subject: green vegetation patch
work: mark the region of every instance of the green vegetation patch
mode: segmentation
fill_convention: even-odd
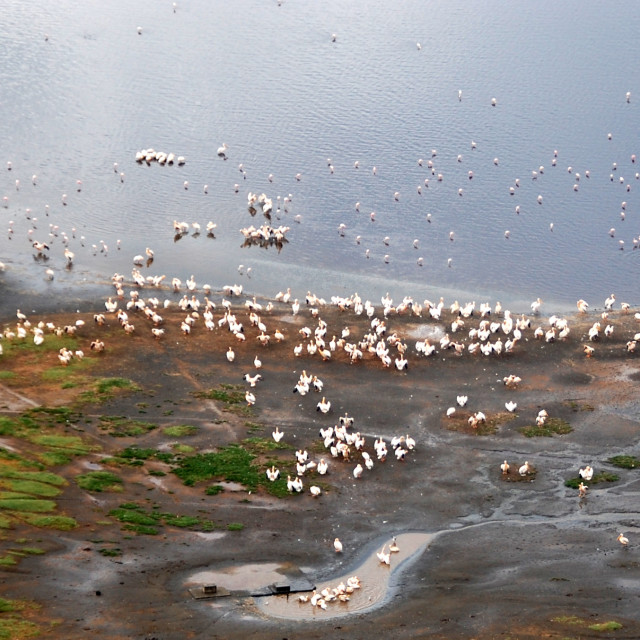
[[[134,503],[123,503],[120,507],[109,512],[110,516],[115,518],[124,525],[123,529],[144,535],[157,535],[160,527],[164,525],[203,531],[211,531],[215,526],[211,521],[192,516],[181,516],[169,513],[161,513],[157,511],[145,511],[143,507]]]
[[[276,442],[271,438],[249,437],[242,441],[243,446],[249,450],[257,454],[264,454],[276,450],[291,450],[295,447],[291,445],[283,442]]]
[[[640,459],[634,456],[626,455],[618,455],[608,459],[607,462],[619,468],[632,469],[640,467]]]
[[[255,457],[254,455],[241,446],[233,444],[217,452],[200,454],[184,458],[173,472],[188,486],[192,486],[197,482],[214,478],[220,477],[228,481],[241,483],[250,489],[256,489],[260,476],[258,469],[252,463]]]
[[[70,364],[65,366],[59,365],[45,369],[40,374],[41,379],[45,382],[61,382],[63,388],[69,385],[76,386],[82,382],[88,382],[88,378],[80,373],[92,365],[91,361],[74,359]]]
[[[174,460],[174,453],[162,451],[156,449],[148,448],[140,448],[135,446],[131,446],[124,449],[116,454],[115,459],[119,461],[131,462],[132,461],[138,461],[143,462],[147,460],[154,459],[166,463],[172,463]]]
[[[0,478],[6,478],[18,480],[30,481],[49,484],[59,487],[67,484],[66,479],[59,475],[46,471],[25,471],[0,467]]]
[[[237,523],[233,522],[234,523],[229,523],[226,528],[230,531],[239,531],[243,529],[245,525],[241,523]]]
[[[16,428],[19,426],[16,420],[9,418],[5,416],[0,416],[0,436],[11,436],[15,435]]]
[[[44,516],[38,515],[34,513],[22,513],[22,519],[32,526],[43,528],[53,529],[63,531],[68,531],[75,528],[79,525],[76,520],[70,517],[54,515]]]
[[[16,377],[16,375],[14,372],[10,371],[2,370],[4,371],[0,371],[0,380],[7,380],[12,379]]]
[[[156,428],[156,424],[131,419],[124,416],[101,416],[99,427],[100,429],[108,432],[112,437],[134,437],[143,435]]]
[[[81,394],[81,400],[88,402],[95,402],[93,401],[104,402],[116,396],[116,393],[129,392],[131,393],[141,391],[141,388],[136,383],[129,379],[117,377],[111,378],[102,378],[94,382],[92,388],[86,391]]]
[[[175,425],[173,426],[166,427],[162,430],[164,434],[170,437],[184,437],[188,436],[193,435],[198,432],[198,427],[191,425]]]
[[[598,623],[592,624],[588,626],[589,629],[595,631],[615,631],[622,628],[623,625],[615,621],[606,621],[608,622]]]
[[[55,451],[48,451],[36,453],[36,458],[46,466],[52,467],[53,466],[60,466],[68,464],[71,460],[71,456],[69,454],[62,451],[57,450]]]
[[[173,472],[188,486],[194,486],[197,482],[215,479],[220,479],[241,484],[251,491],[255,490],[259,486],[263,487],[268,493],[276,497],[282,498],[290,495],[287,489],[286,478],[280,477],[275,482],[271,482],[267,479],[263,468],[256,463],[256,453],[245,446],[246,442],[241,445],[233,444],[213,453],[207,453],[190,456],[176,462],[178,466]],[[221,491],[214,486],[206,487],[205,492],[209,495],[214,495]],[[248,446],[255,447],[258,452],[265,441],[257,443],[251,441]]]
[[[203,391],[198,391],[192,394],[196,397],[214,400],[224,405],[223,410],[240,415],[247,416],[253,416],[254,412],[252,408],[246,404],[245,393],[246,390],[244,386],[231,384],[220,384],[218,387]]]
[[[0,478],[0,490],[4,490],[30,494],[40,497],[54,497],[60,494],[61,489],[53,485],[32,480],[22,479]]]
[[[122,483],[122,479],[110,472],[106,471],[93,471],[80,475],[76,477],[76,481],[79,487],[90,492],[119,492],[123,490]]]
[[[556,622],[564,624],[577,625],[581,625],[586,622],[584,620],[574,615],[569,616],[557,616],[551,619],[552,622]]]
[[[484,422],[480,422],[474,427],[469,424],[467,417],[455,414],[451,417],[446,419],[445,425],[448,430],[453,431],[472,434],[480,436],[486,436],[495,434],[499,426],[514,419],[516,415],[509,412],[501,412],[496,414],[488,416]]]
[[[573,429],[569,423],[559,418],[548,418],[543,426],[532,425],[524,427],[519,430],[526,437],[551,437],[555,435],[564,435],[573,431]]]
[[[570,616],[557,616],[551,619],[552,622],[574,626],[579,626],[593,631],[600,632],[615,631],[623,628],[623,625],[615,621],[608,621],[600,623],[594,623],[590,625],[588,621],[571,614]]]
[[[0,509],[8,511],[38,513],[45,513],[54,511],[56,507],[56,503],[51,500],[33,498],[27,497],[29,498],[12,498],[0,499]]]
[[[40,629],[36,624],[24,619],[24,612],[37,608],[35,605],[22,601],[0,598],[0,640],[26,640],[40,635]]]
[[[615,482],[619,480],[619,476],[615,474],[608,472],[599,472],[601,473],[594,474],[592,478],[588,483],[588,487],[603,482]],[[578,489],[580,483],[585,482],[579,475],[578,477],[572,478],[565,481],[565,486],[570,487],[568,488]]]
[[[195,447],[188,445],[180,443],[176,443],[170,446],[176,454],[181,455],[190,454],[196,451]]]
[[[28,439],[33,443],[55,450],[61,450],[69,455],[84,455],[92,451],[99,450],[100,446],[87,444],[83,439],[78,436],[71,436],[48,434],[32,435]]]

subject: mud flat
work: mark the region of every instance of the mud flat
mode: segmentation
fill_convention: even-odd
[[[3,568],[0,586],[1,597],[38,604],[22,616],[46,637],[77,639],[93,633],[105,638],[257,638],[310,637],[478,638],[603,637],[602,624],[621,625],[615,637],[639,636],[640,569],[639,469],[615,466],[615,456],[640,456],[640,417],[637,404],[638,354],[627,349],[639,325],[633,314],[610,313],[613,335],[591,342],[586,334],[600,313],[569,318],[571,333],[564,342],[534,339],[536,326],[548,327],[548,318],[536,317],[511,354],[469,355],[467,331],[481,321],[475,316],[465,321],[465,334],[449,332],[453,317],[446,310],[439,322],[409,314],[387,316],[387,333],[407,344],[408,369],[385,368],[372,353],[353,363],[347,354],[338,350],[328,362],[308,353],[295,357],[292,349],[303,341],[299,329],[319,325],[308,309],[293,317],[288,306],[277,304],[261,316],[271,334],[278,327],[285,337],[262,348],[243,302],[234,305],[235,317],[245,325],[245,340],[236,340],[223,325],[209,332],[199,319],[189,336],[179,330],[184,311],[163,310],[165,335],[156,340],[142,314],[134,315],[135,331],[127,336],[113,314],[99,327],[90,312],[29,316],[32,327],[41,320],[59,326],[77,325],[72,348],[85,351],[84,359],[62,368],[57,347],[41,350],[4,337],[2,361],[4,469],[48,471],[65,480],[53,499],[56,514],[76,523],[65,530],[30,525],[20,512],[4,509]],[[304,492],[278,495],[267,483],[212,473],[187,482],[178,473],[185,459],[224,452],[248,451],[261,479],[272,464],[295,476],[295,452],[304,448],[315,463],[324,457],[330,465],[325,477],[310,469],[303,474]],[[230,590],[279,582],[286,566],[299,567],[319,592],[357,574],[363,585],[348,602],[331,602],[325,611],[284,597],[194,599],[188,589],[215,583]],[[324,447],[318,430],[334,426],[345,413],[355,419],[351,432],[360,432],[374,465],[355,478],[353,468],[365,458],[353,449],[348,459],[334,458]],[[371,330],[371,319],[328,305],[319,314],[328,327],[327,340],[348,328],[354,342]],[[419,336],[448,334],[466,344],[463,355],[438,347],[435,357],[423,358],[414,349]],[[597,472],[584,499],[567,482],[589,463]],[[291,393],[303,370],[323,379],[323,393]],[[262,362],[254,406],[246,406],[244,373],[253,372],[256,355]],[[410,434],[417,445],[399,460],[392,451],[392,439]],[[117,478],[98,492],[85,475],[108,470]],[[375,556],[395,535],[400,549],[384,567]],[[382,437],[390,451],[384,462],[377,458],[372,443]],[[535,432],[535,419],[542,408],[549,413],[548,430]],[[67,407],[70,413],[31,413],[34,404],[49,409]],[[316,410],[321,394],[332,402],[328,415]],[[467,419],[481,410],[487,421],[473,428]],[[507,388],[502,380],[513,373],[522,379],[516,388]],[[278,448],[271,435],[276,426],[285,434]],[[522,477],[515,471],[527,460],[533,470]],[[631,542],[624,549],[615,538],[623,530]],[[89,349],[96,338],[106,343],[102,353]],[[499,466],[506,458],[514,470],[505,476]],[[335,536],[343,542],[342,554],[332,549]],[[230,345],[237,355],[232,364],[225,357]],[[322,488],[319,498],[309,494],[311,484]],[[16,321],[9,317],[3,326],[15,331]],[[594,346],[593,356],[585,357],[584,344]],[[518,403],[514,412],[505,410],[507,400]],[[457,404],[457,395],[469,397],[464,407]]]

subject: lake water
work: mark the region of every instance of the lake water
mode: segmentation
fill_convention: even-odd
[[[115,271],[130,275],[133,257],[151,246],[156,259],[142,274],[195,279],[216,289],[238,282],[249,293],[271,296],[289,286],[299,299],[309,290],[325,297],[357,292],[376,301],[383,295],[503,302],[524,309],[540,295],[544,311],[574,307],[579,297],[596,307],[611,293],[637,306],[640,251],[632,249],[640,231],[640,163],[630,159],[640,152],[640,5],[633,0],[616,3],[539,1],[530,3],[428,1],[421,0],[349,2],[176,0],[112,0],[105,2],[5,0],[0,41],[0,196],[9,199],[0,206],[0,292],[3,308],[19,305],[19,291],[65,298],[108,280]],[[247,209],[247,192],[265,193],[275,202],[271,226],[289,225],[288,242],[281,248],[244,247],[240,228],[264,222],[261,212],[252,218]],[[135,152],[150,147],[186,157],[185,166],[136,163]],[[191,233],[175,241],[172,221],[216,222],[215,238]],[[50,243],[49,260],[36,259],[32,239]],[[65,269],[63,232],[75,257],[72,269]],[[224,141],[228,144],[226,161],[215,152]],[[45,280],[48,267],[56,272],[53,281]]]

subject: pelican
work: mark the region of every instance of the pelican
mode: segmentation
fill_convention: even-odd
[[[538,297],[535,301],[531,303],[531,309],[533,314],[537,314],[539,311],[542,302],[541,298]]]
[[[275,442],[278,443],[282,440],[284,434],[280,431],[278,427],[276,426],[275,430],[272,432],[272,436]]]
[[[343,545],[342,543],[338,537],[336,537],[333,543],[334,549],[336,553],[341,553],[343,550]]]
[[[316,468],[317,472],[321,475],[325,475],[326,474],[328,470],[328,466],[327,462],[323,459],[321,459]]]
[[[586,485],[582,482],[580,482],[578,487],[579,493],[579,497],[581,498],[586,497],[588,486]]]
[[[353,477],[357,479],[361,478],[363,472],[363,468],[361,464],[359,462],[353,470]]]
[[[468,396],[462,395],[458,395],[456,401],[457,399],[457,404],[461,407],[465,406],[468,400]]]
[[[228,147],[227,143],[223,142],[222,146],[220,146],[217,150],[217,155],[221,157],[226,157],[226,152],[228,148]]]
[[[514,412],[517,407],[517,403],[512,401],[508,401],[510,402],[505,403],[505,408],[510,412]]]
[[[254,376],[250,376],[248,373],[244,375],[243,379],[250,384],[251,387],[255,387],[258,381],[262,380],[262,376],[259,374],[255,374]]]
[[[248,406],[254,405],[256,400],[255,395],[249,391],[247,390],[245,394],[245,399],[246,401]]]
[[[520,476],[524,476],[528,474],[530,471],[530,466],[527,460],[519,469],[519,472]]]
[[[393,536],[392,541],[389,547],[389,552],[392,553],[396,553],[400,551],[400,549],[397,544],[396,537],[397,536]]]
[[[593,470],[591,466],[587,465],[586,467],[579,470],[579,474],[584,480],[589,481],[592,479],[594,471]]]
[[[576,304],[579,312],[583,313],[587,313],[588,308],[589,306],[588,304],[585,300],[582,299],[578,300]]]
[[[617,538],[618,541],[625,547],[627,547],[629,541],[627,537],[625,537],[623,533],[620,533]]]
[[[605,301],[605,310],[611,310],[615,301],[615,294],[612,293],[610,297],[608,297]]]
[[[276,467],[272,465],[272,467],[267,469],[266,471],[266,475],[268,479],[272,482],[276,481],[278,478],[280,474],[279,470],[275,468]]]
[[[390,554],[389,552],[385,552],[386,547],[386,543],[381,550],[381,551],[376,554],[381,564],[390,565]]]
[[[504,474],[508,474],[510,466],[507,461],[508,460],[504,460],[504,461],[500,466],[503,475]]]
[[[313,497],[317,497],[321,495],[322,492],[320,487],[314,485],[310,487],[310,492]]]
[[[321,401],[317,403],[317,411],[320,411],[325,414],[329,412],[331,405],[330,401],[329,400],[328,402],[324,396]]]

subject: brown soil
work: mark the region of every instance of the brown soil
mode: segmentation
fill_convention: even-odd
[[[610,314],[615,334],[596,343],[594,357],[586,358],[581,347],[595,316],[572,319],[569,339],[551,344],[535,340],[531,328],[512,353],[489,357],[440,351],[429,359],[415,353],[415,336],[428,324],[448,330],[449,313],[440,325],[409,315],[387,317],[388,335],[395,331],[408,345],[409,370],[387,369],[370,353],[354,365],[339,351],[326,363],[318,355],[293,357],[293,347],[303,341],[298,329],[318,325],[305,308],[295,317],[281,304],[260,315],[271,333],[279,327],[286,340],[261,347],[244,305],[235,310],[247,340],[239,343],[225,327],[207,332],[200,317],[189,337],[178,328],[185,313],[164,309],[166,335],[156,341],[144,316],[129,312],[136,332],[126,336],[112,314],[104,327],[95,325],[90,314],[64,314],[44,319],[60,326],[84,319],[76,335],[87,362],[72,376],[76,386],[44,381],[39,372],[58,366],[57,353],[28,351],[0,360],[0,370],[16,373],[1,380],[0,405],[9,417],[33,405],[72,406],[96,378],[114,376],[132,379],[141,389],[77,405],[82,417],[65,429],[102,448],[53,471],[71,479],[129,445],[167,450],[178,441],[201,451],[212,451],[250,436],[268,438],[277,425],[292,448],[268,453],[290,463],[295,449],[308,449],[315,461],[324,455],[331,465],[326,477],[308,474],[304,492],[281,499],[231,486],[217,495],[205,495],[206,481],[187,488],[162,461],[147,461],[143,466],[108,467],[123,478],[123,493],[87,493],[71,481],[58,501],[58,512],[75,518],[80,526],[67,532],[21,526],[3,532],[5,548],[22,536],[46,550],[45,555],[26,558],[2,571],[0,596],[34,601],[42,607],[34,616],[46,637],[59,638],[270,638],[521,638],[606,637],[588,626],[613,619],[623,625],[614,637],[639,637],[638,470],[615,469],[605,461],[616,454],[638,455],[640,405],[637,400],[638,356],[624,347],[638,327],[633,315]],[[356,568],[370,550],[397,534],[412,531],[437,533],[430,545],[395,580],[382,606],[335,620],[320,610],[311,622],[271,618],[246,598],[194,599],[188,591],[188,578],[197,572],[257,563],[288,563],[303,568],[311,581],[322,581]],[[155,536],[131,534],[107,514],[125,501],[156,505],[163,511],[212,519],[219,527],[209,535],[166,526]],[[347,463],[324,453],[318,430],[336,423],[345,412],[354,417],[376,464],[357,481],[351,475],[359,454]],[[243,415],[220,403],[193,395],[226,384],[242,385],[256,355],[263,361],[262,379],[255,388],[256,404]],[[328,324],[327,341],[349,326],[354,341],[369,330],[369,319],[328,306],[319,313]],[[583,501],[563,483],[586,464],[619,474],[618,482],[595,484]],[[540,408],[572,425],[572,433],[548,438],[525,438],[519,429],[533,424]],[[418,446],[399,462],[391,450],[384,464],[374,459],[373,439],[408,434],[414,437]],[[159,426],[138,437],[113,437],[98,416],[125,416]],[[303,396],[291,392],[303,369],[324,381],[324,391]],[[180,424],[199,426],[196,435],[171,439],[159,427]],[[482,410],[493,427],[485,432],[468,427],[467,416]],[[5,437],[1,446],[28,454],[24,440]],[[445,414],[462,392],[470,398],[451,420]],[[512,372],[523,379],[518,389],[507,389],[501,380]],[[333,403],[327,416],[315,410],[322,394]],[[324,494],[315,500],[307,491],[312,482],[322,483]],[[106,342],[105,352],[94,353],[89,346],[96,337]],[[527,459],[535,471],[523,478],[516,470]],[[626,550],[615,539],[624,530],[632,541]],[[519,403],[514,415],[504,411],[507,399]],[[343,541],[343,554],[333,552],[334,537]],[[506,477],[499,468],[505,458],[513,467]],[[117,548],[122,554],[111,558],[99,550]],[[229,345],[237,352],[233,364],[225,356]],[[227,523],[242,523],[242,531],[227,530]],[[466,320],[465,330],[478,320]]]

